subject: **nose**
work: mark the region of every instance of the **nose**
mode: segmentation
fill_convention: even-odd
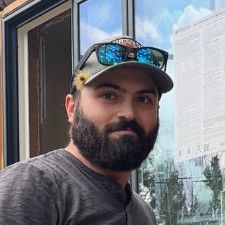
[[[118,118],[121,119],[126,119],[130,121],[135,119],[136,117],[135,108],[133,104],[131,103],[123,103],[119,108],[117,115]]]

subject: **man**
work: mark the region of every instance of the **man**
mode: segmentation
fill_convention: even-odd
[[[155,225],[155,219],[152,210],[136,193],[132,192],[128,182],[132,171],[140,166],[142,162],[153,148],[157,135],[159,125],[158,118],[159,100],[162,94],[172,89],[173,83],[169,76],[164,72],[168,56],[166,52],[155,48],[143,47],[136,41],[128,37],[119,37],[92,46],[85,54],[75,69],[74,77],[72,78],[71,93],[67,95],[65,103],[68,119],[71,125],[70,132],[70,144],[64,149],[60,149],[13,165],[5,169],[0,176],[0,225],[7,225],[90,225],[111,224],[120,225],[124,224],[135,225]]]

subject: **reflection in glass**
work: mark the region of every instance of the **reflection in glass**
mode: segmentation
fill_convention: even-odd
[[[174,90],[162,97],[160,101],[160,127],[158,140],[152,153],[138,171],[138,191],[141,195],[154,208],[158,225],[192,225],[225,224],[224,220],[225,216],[224,198],[225,162],[225,152],[219,152],[179,163],[175,163],[175,120],[174,116],[175,112],[175,95]],[[203,0],[195,1],[190,0],[180,1],[171,1],[159,0],[156,5],[153,1],[145,0],[136,1],[136,13],[135,17],[136,21],[136,36],[138,41],[146,46],[151,46],[167,50],[170,54],[167,72],[172,78],[176,82],[174,78],[173,45],[173,35],[176,30],[191,25],[195,22],[209,15],[215,11],[225,8],[225,0],[215,0],[207,1]]]
[[[80,33],[81,55],[85,52],[89,46],[100,41],[113,36],[117,36],[122,34],[122,19],[121,4],[121,0],[112,0],[108,1],[96,0],[88,0],[80,5]]]

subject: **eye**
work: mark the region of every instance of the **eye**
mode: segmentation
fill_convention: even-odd
[[[147,103],[145,104],[150,103],[152,102],[152,98],[150,96],[146,95],[143,95],[138,97],[138,101],[142,103]]]
[[[117,97],[116,96],[114,93],[108,92],[106,93],[101,94],[101,98],[105,99],[106,100],[113,100]]]

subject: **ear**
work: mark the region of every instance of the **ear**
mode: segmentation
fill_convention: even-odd
[[[73,120],[73,116],[75,111],[75,101],[74,97],[70,94],[68,94],[65,99],[65,106],[68,118],[68,120],[71,124]]]

